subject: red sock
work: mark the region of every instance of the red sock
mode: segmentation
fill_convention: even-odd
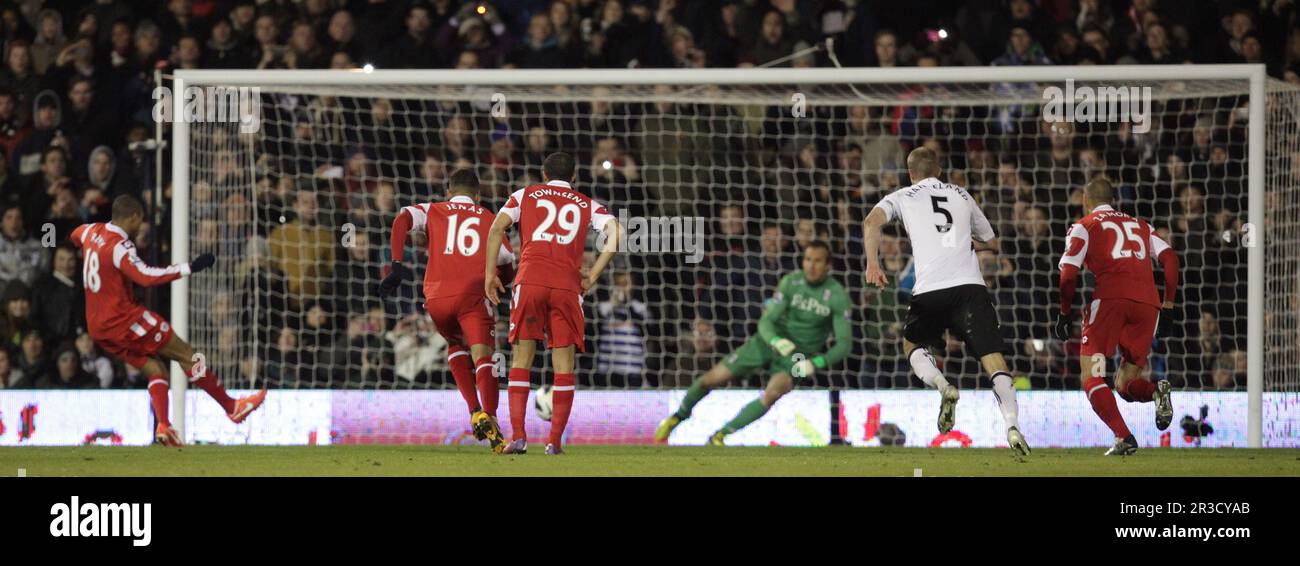
[[[470,359],[470,354],[461,346],[450,346],[448,350],[448,359],[450,371],[458,389],[465,401],[471,413],[481,409],[475,387],[473,376],[473,370]]]
[[[569,373],[561,374],[557,373],[554,377],[553,396],[553,413],[551,421],[550,443],[555,445],[560,446],[572,406],[575,392],[575,373]]]
[[[512,440],[526,440],[525,420],[528,397],[531,385],[530,370],[521,368],[513,368],[509,370],[508,381],[508,392],[510,411],[510,417],[512,429]]]
[[[1155,389],[1155,384],[1144,379],[1138,378],[1127,382],[1122,388],[1123,397],[1130,402],[1138,402],[1143,403],[1153,401],[1153,396]]]
[[[161,374],[148,377],[148,390],[151,401],[157,422],[160,424],[170,425],[169,414],[169,385],[166,375]]]
[[[497,379],[494,373],[495,367],[491,357],[485,356],[475,361],[475,380],[477,385],[479,398],[482,402],[482,409],[488,414],[495,417],[499,401],[499,388]]]
[[[1112,431],[1117,438],[1124,438],[1132,435],[1119,411],[1111,390],[1100,377],[1092,377],[1085,381],[1084,388],[1093,410]]]
[[[217,378],[211,368],[202,368],[203,372],[201,375],[195,375],[192,369],[187,371],[187,375],[191,384],[199,387],[209,394],[228,414],[234,410],[235,402],[218,382]]]

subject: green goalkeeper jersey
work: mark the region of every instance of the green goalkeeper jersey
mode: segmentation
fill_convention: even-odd
[[[801,270],[785,275],[779,283],[777,290],[759,322],[758,328],[761,338],[769,344],[776,338],[786,338],[795,344],[798,352],[810,356],[821,355],[827,364],[832,364],[846,357],[850,350],[852,337],[851,324],[851,301],[842,285],[829,276],[817,284],[809,283]],[[827,340],[834,333],[834,344],[827,350]]]

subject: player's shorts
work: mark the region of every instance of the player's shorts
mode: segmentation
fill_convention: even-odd
[[[449,344],[467,346],[477,344],[482,344],[495,347],[495,317],[490,303],[480,294],[464,294],[430,299],[424,305],[436,329]]]
[[[944,347],[944,332],[949,331],[966,345],[968,350],[977,358],[988,354],[1008,351],[1002,333],[997,314],[986,287],[982,285],[968,284],[927,292],[913,297],[909,307],[904,328],[904,337],[912,343],[939,348]]]
[[[532,285],[518,284],[513,289],[508,340],[512,345],[522,340],[546,341],[547,348],[558,348],[574,345],[578,351],[585,352],[584,334],[585,330],[585,319],[582,309],[582,295],[576,291]]]
[[[170,341],[174,332],[171,325],[162,317],[150,311],[141,309],[129,323],[112,328],[100,330],[92,330],[91,336],[104,351],[137,369],[142,368],[148,359],[156,357],[157,353]]]
[[[743,377],[760,370],[766,370],[768,376],[783,373],[795,377],[793,370],[794,361],[792,356],[782,357],[768,344],[758,336],[753,336],[747,340],[737,349],[720,362],[736,377]]]
[[[1156,306],[1126,299],[1098,299],[1093,301],[1084,309],[1080,355],[1089,357],[1099,353],[1109,358],[1118,347],[1125,361],[1141,367],[1146,365],[1158,323],[1159,310]]]

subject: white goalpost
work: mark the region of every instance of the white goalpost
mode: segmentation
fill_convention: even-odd
[[[836,244],[846,258],[836,276],[852,285],[862,320],[869,323],[847,365],[817,386],[842,389],[907,386],[906,369],[894,367],[889,320],[876,318],[881,309],[897,307],[876,296],[868,306],[861,299],[862,257],[853,256],[855,235],[841,228],[899,179],[896,163],[843,165],[843,153],[876,155],[874,132],[903,143],[951,148],[951,164],[1008,226],[1025,229],[1040,210],[1051,234],[1045,239],[1058,257],[1075,179],[1089,169],[1075,156],[1068,167],[1054,165],[1038,107],[1044,88],[1072,81],[1075,85],[1150,86],[1159,130],[1149,137],[1105,123],[1076,129],[1071,155],[1122,151],[1108,140],[1127,139],[1119,166],[1136,203],[1153,193],[1153,225],[1179,233],[1205,231],[1234,241],[1185,238],[1197,258],[1188,313],[1201,318],[1201,333],[1168,346],[1156,371],[1202,375],[1183,384],[1189,391],[1220,387],[1244,357],[1247,447],[1264,447],[1265,392],[1300,392],[1300,91],[1268,78],[1262,65],[642,70],[460,70],[250,71],[250,70],[178,70],[172,80],[171,261],[184,261],[193,254],[217,250],[217,268],[196,278],[172,282],[169,317],[177,333],[206,355],[225,383],[250,386],[265,379],[277,387],[439,387],[425,383],[433,370],[411,369],[411,377],[378,367],[414,359],[396,332],[366,325],[389,308],[367,294],[362,266],[386,264],[385,201],[388,190],[396,203],[441,189],[429,167],[453,168],[460,159],[479,169],[487,184],[509,187],[531,177],[529,134],[549,136],[550,148],[614,140],[635,167],[608,186],[611,208],[708,217],[708,238],[754,251],[753,265],[761,265],[763,233],[769,226],[798,242],[806,228],[800,220],[814,219],[811,231],[847,243]],[[616,269],[630,273],[654,316],[637,321],[644,378],[617,376],[594,364],[587,372],[601,377],[596,387],[673,387],[687,374],[679,334],[712,323],[721,344],[755,307],[737,298],[768,292],[752,274],[721,256],[699,267],[638,257]],[[1038,317],[1053,304],[1053,291],[1036,284],[1051,278],[1041,267],[1040,239],[1023,236],[1005,265],[996,263],[1000,306],[1027,375],[1055,372],[1069,350],[1056,344],[1054,357],[1034,351],[1048,336]],[[262,131],[238,134],[230,124],[186,120],[186,87],[258,87],[262,98]],[[1210,198],[1204,221],[1177,212],[1195,202],[1198,165],[1180,165],[1202,117],[1224,141],[1231,187]],[[322,222],[289,232],[297,204],[292,199],[304,186],[320,206]],[[183,370],[172,368],[173,420],[184,438],[187,380]],[[715,226],[719,208],[733,207],[744,213],[746,228],[733,235]],[[377,257],[344,245],[315,253],[316,238],[361,237]],[[1002,189],[997,167],[1013,155],[1016,173],[1032,186]],[[1220,262],[1243,256],[1244,300],[1219,288],[1236,286],[1236,267]],[[277,264],[292,245],[312,266]],[[763,194],[786,200],[790,194],[801,204],[775,209]],[[1214,335],[1222,351],[1196,351]],[[622,162],[593,154],[579,164]],[[467,142],[449,141],[444,131],[464,132]],[[410,329],[410,337],[426,340],[432,333]],[[1177,167],[1189,167],[1192,178],[1179,179]],[[1196,333],[1197,321],[1183,321],[1185,332]],[[1043,381],[1053,389],[1068,376]]]

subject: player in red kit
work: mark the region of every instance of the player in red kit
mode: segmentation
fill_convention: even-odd
[[[111,222],[81,225],[72,232],[71,240],[82,252],[87,324],[90,336],[107,352],[140,370],[148,379],[148,389],[157,421],[156,440],[167,446],[179,447],[184,443],[169,421],[169,385],[166,374],[167,361],[175,361],[185,368],[191,384],[199,386],[219,403],[233,422],[240,423],[264,401],[267,392],[265,388],[256,394],[235,400],[230,397],[219,383],[217,377],[189,344],[175,334],[167,320],[136,303],[133,294],[134,285],[153,286],[164,284],[212,266],[215,260],[213,254],[202,254],[193,261],[163,268],[147,266],[137,255],[130,235],[138,232],[144,220],[143,206],[136,198],[124,194],[113,201]]]
[[[426,232],[429,257],[424,283],[425,307],[438,331],[448,342],[448,363],[455,382],[469,408],[472,428],[480,440],[487,439],[495,452],[500,453],[506,447],[496,419],[499,391],[492,358],[496,343],[494,311],[482,295],[483,279],[484,246],[494,215],[486,208],[479,205],[479,180],[473,171],[461,168],[449,177],[449,201],[404,207],[393,222],[390,242],[393,261],[392,268],[381,284],[381,295],[391,294],[402,281],[411,278],[411,270],[401,262],[408,233],[413,230]],[[508,266],[515,259],[508,245],[498,243],[497,263]]]
[[[585,351],[582,294],[593,287],[611,259],[621,237],[621,229],[612,215],[594,199],[573,189],[570,183],[575,177],[575,161],[567,152],[548,155],[543,164],[543,183],[515,191],[497,216],[489,234],[485,274],[485,292],[492,304],[498,304],[503,287],[495,269],[498,246],[510,226],[517,224],[520,232],[519,265],[511,301],[509,340],[514,346],[508,386],[513,439],[504,453],[526,453],[527,445],[524,419],[537,341],[545,340],[552,353],[554,405],[547,454],[562,454],[561,442],[572,406],[575,390],[575,350]],[[604,247],[584,280],[581,270],[588,229],[604,232],[607,237]]]
[[[1156,402],[1156,425],[1161,431],[1169,427],[1173,414],[1168,380],[1154,384],[1142,376],[1154,337],[1161,309],[1172,309],[1177,287],[1179,260],[1171,246],[1156,235],[1149,223],[1114,209],[1111,205],[1114,193],[1111,183],[1105,177],[1096,177],[1084,189],[1084,207],[1089,213],[1072,226],[1067,237],[1066,250],[1060,261],[1060,311],[1053,331],[1062,342],[1071,338],[1072,304],[1081,269],[1085,266],[1095,274],[1096,282],[1091,301],[1085,306],[1080,353],[1081,373],[1084,389],[1095,412],[1115,434],[1116,442],[1106,455],[1131,455],[1137,450],[1137,442],[1128,428],[1104,379],[1106,361],[1118,348],[1124,360],[1114,380],[1115,389],[1123,400],[1131,402]],[[1158,259],[1164,274],[1164,300],[1157,293],[1151,263],[1152,259]]]

